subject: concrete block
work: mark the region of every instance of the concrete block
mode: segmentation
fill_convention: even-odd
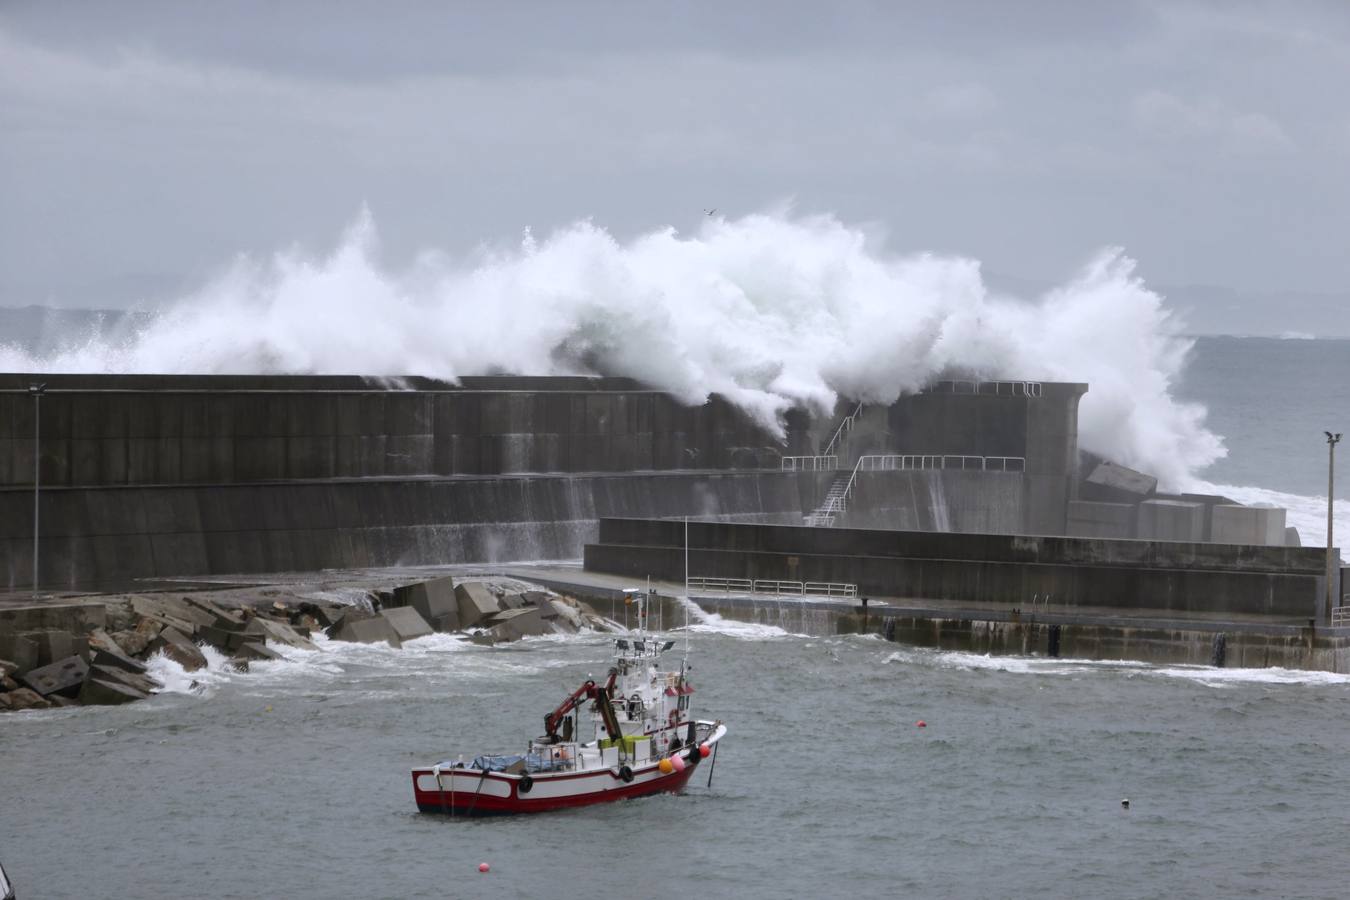
[[[416,610],[422,618],[437,631],[454,631],[459,629],[459,606],[453,578],[446,577],[399,587],[394,590],[396,605],[409,606]]]
[[[38,666],[38,646],[36,641],[24,634],[14,634],[0,633],[0,657],[12,661],[18,672],[30,671]]]
[[[309,650],[318,650],[317,646],[312,642],[298,633],[288,624],[258,616],[252,619],[245,628],[243,634],[252,637],[247,639],[271,640],[289,646]]]
[[[91,662],[91,667],[113,668],[139,675],[144,675],[147,670],[145,664],[122,653],[118,650],[101,647],[94,652]]]
[[[85,679],[89,669],[88,663],[80,656],[70,656],[24,674],[21,679],[27,686],[43,696],[56,693],[74,693]]]
[[[549,599],[539,606],[541,617],[545,620],[565,624],[570,630],[574,631],[581,627],[581,616],[578,610],[557,599]]]
[[[385,642],[394,647],[401,647],[401,642],[397,634],[387,620],[380,616],[358,619],[347,616],[337,627],[332,639],[351,642],[370,643]]]
[[[1105,461],[1095,467],[1080,486],[1079,496],[1084,500],[1111,503],[1138,503],[1156,492],[1157,478],[1120,465]]]
[[[173,627],[166,627],[148,644],[149,652],[161,652],[167,657],[178,663],[187,671],[194,671],[206,667],[207,662],[200,650],[187,635]]]
[[[0,634],[50,630],[66,631],[75,634],[86,634],[95,628],[104,628],[107,624],[107,609],[103,603],[70,603],[66,604],[43,604],[35,606],[12,607],[0,608]]]
[[[512,641],[527,636],[533,636],[557,633],[553,624],[543,619],[540,609],[535,606],[520,609],[501,611],[485,621],[487,630],[493,641]]]
[[[465,582],[455,587],[459,616],[459,627],[466,629],[476,626],[484,619],[500,611],[496,598],[483,584],[476,582]]]
[[[214,627],[229,631],[243,630],[247,623],[239,611],[224,608],[207,599],[198,597],[183,597],[183,603],[200,610],[211,618],[210,627]]]
[[[38,644],[38,664],[44,666],[73,655],[79,655],[87,660],[89,649],[87,640],[64,631],[41,631],[28,634]]]
[[[505,610],[525,608],[528,605],[523,595],[516,593],[508,593],[501,598],[500,605]]]
[[[249,635],[242,631],[228,631],[214,627],[206,627],[198,630],[197,639],[227,654],[233,654],[245,642],[257,636]]]
[[[110,678],[92,678],[83,682],[79,695],[80,702],[87,705],[118,705],[145,699],[148,695],[116,679]]]
[[[166,595],[136,596],[131,599],[132,610],[143,616],[187,623],[189,627],[178,629],[189,633],[202,626],[211,626],[216,624],[216,618],[213,614],[186,600]]]
[[[1151,499],[1139,504],[1136,535],[1139,539],[1164,541],[1197,542],[1203,540],[1205,512],[1204,504],[1183,501]]]
[[[242,644],[232,659],[231,662],[242,661],[275,660],[284,659],[281,655],[270,649],[262,641],[254,642],[250,641]]]
[[[400,643],[431,635],[435,632],[414,607],[398,607],[382,610],[379,616],[385,620],[398,636]]]
[[[1078,537],[1132,538],[1134,533],[1135,506],[1128,504],[1081,501],[1068,502],[1067,525],[1068,535]]]
[[[90,669],[85,681],[95,680],[120,683],[132,688],[147,696],[155,691],[160,685],[146,674],[132,672],[116,667],[93,664]]]
[[[1213,508],[1212,519],[1212,534],[1214,543],[1277,546],[1283,546],[1285,542],[1286,510],[1275,507],[1258,507],[1235,505],[1218,505]]]
[[[1284,545],[1291,547],[1301,547],[1301,537],[1296,527],[1290,526],[1285,527],[1285,538]]]

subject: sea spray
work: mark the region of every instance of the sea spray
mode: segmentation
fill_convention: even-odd
[[[262,262],[244,258],[196,294],[164,309],[128,336],[90,336],[46,355],[0,344],[0,370],[135,373],[275,373],[458,376],[502,372],[526,375],[583,373],[632,376],[696,405],[715,392],[727,397],[771,431],[781,433],[783,414],[794,405],[827,412],[839,396],[886,404],[940,376],[1084,381],[1091,386],[1080,407],[1081,446],[1160,476],[1165,486],[1176,486],[1225,453],[1219,438],[1205,428],[1203,407],[1176,401],[1171,391],[1191,348],[1176,318],[1134,273],[1134,263],[1117,250],[1104,251],[1067,284],[1037,299],[996,296],[985,287],[978,263],[966,258],[886,253],[864,231],[831,217],[764,213],[736,219],[709,218],[694,236],[664,228],[623,242],[590,222],[579,222],[507,249],[482,249],[467,258],[429,252],[403,272],[380,263],[375,223],[364,213],[326,257],[288,251]]]

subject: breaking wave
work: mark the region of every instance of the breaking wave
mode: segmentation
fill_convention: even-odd
[[[578,222],[538,240],[528,232],[517,247],[480,250],[466,257],[431,252],[397,272],[380,262],[376,229],[369,214],[361,215],[332,252],[317,258],[292,250],[262,262],[244,258],[198,293],[157,312],[122,338],[99,333],[45,355],[0,344],[0,370],[129,373],[277,373],[419,375],[450,379],[469,374],[603,374],[635,377],[695,405],[718,392],[777,433],[786,410],[798,404],[827,412],[839,396],[886,404],[942,376],[1082,381],[1092,385],[1079,410],[1082,447],[1152,473],[1174,486],[1226,453],[1220,438],[1205,428],[1203,407],[1178,401],[1171,393],[1191,347],[1174,312],[1134,274],[1134,263],[1119,250],[1105,250],[1064,285],[1036,299],[995,295],[985,284],[977,261],[960,257],[886,252],[869,233],[828,216],[795,216],[782,212],[709,219],[690,237],[667,227],[623,242],[590,222]]]

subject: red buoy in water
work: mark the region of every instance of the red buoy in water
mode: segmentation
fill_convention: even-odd
[[[923,720],[916,721],[916,727],[925,728],[927,723]]]
[[[490,870],[490,865],[486,862],[481,862],[478,867],[478,871],[481,873],[488,873]]]
[[[702,758],[708,758],[711,754],[711,748],[706,743],[699,745],[698,752]]]

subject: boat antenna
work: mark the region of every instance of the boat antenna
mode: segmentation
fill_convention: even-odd
[[[683,668],[687,669],[687,663],[690,647],[689,620],[689,604],[692,602],[689,595],[689,521],[687,515],[684,520],[685,566],[684,603],[684,613],[685,647]]]

